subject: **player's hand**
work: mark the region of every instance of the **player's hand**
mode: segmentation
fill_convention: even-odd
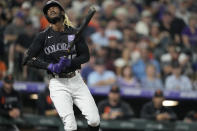
[[[60,57],[59,64],[64,65],[62,66],[69,67],[71,64],[71,60],[65,57]]]
[[[51,71],[52,73],[56,73],[59,74],[63,68],[63,65],[61,65],[58,63],[54,64],[52,63],[48,65],[47,69]]]

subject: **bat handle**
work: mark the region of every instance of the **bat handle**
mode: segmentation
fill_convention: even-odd
[[[71,50],[67,50],[67,53],[70,53]],[[62,57],[67,58],[69,57],[65,55]]]
[[[96,9],[93,5],[92,7],[91,5],[90,10],[94,12],[95,10],[96,12]]]

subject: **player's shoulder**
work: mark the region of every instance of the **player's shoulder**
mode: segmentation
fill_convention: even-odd
[[[41,31],[36,34],[37,38],[45,38],[45,37],[48,33],[50,29],[50,27],[47,27],[47,28]]]
[[[78,30],[77,28],[70,26],[65,26],[65,30],[66,28],[65,32],[69,34],[76,34]]]
[[[48,27],[43,30],[44,31],[39,32],[39,34],[45,34],[52,28]]]

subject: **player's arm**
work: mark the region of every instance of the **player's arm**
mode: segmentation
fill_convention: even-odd
[[[79,42],[76,43],[77,57],[75,57],[75,58],[71,60],[71,66],[73,67],[77,67],[77,66],[82,64],[88,61],[89,61],[90,56],[88,47],[84,38],[82,37],[81,37]]]
[[[49,64],[49,63],[46,62],[39,57],[37,56],[39,55],[42,48],[45,40],[45,36],[44,32],[39,33],[37,36],[36,36],[28,50],[25,52],[23,61],[23,65],[26,65],[42,69],[47,69],[47,68]]]

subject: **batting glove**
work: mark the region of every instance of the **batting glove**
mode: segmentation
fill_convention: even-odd
[[[63,57],[60,57],[59,64],[65,66],[66,67],[70,67],[71,63],[71,60],[67,58]]]
[[[53,73],[57,73],[58,75],[61,71],[63,67],[64,66],[62,66],[58,63],[54,64],[52,63],[48,65],[47,69],[51,71]]]

